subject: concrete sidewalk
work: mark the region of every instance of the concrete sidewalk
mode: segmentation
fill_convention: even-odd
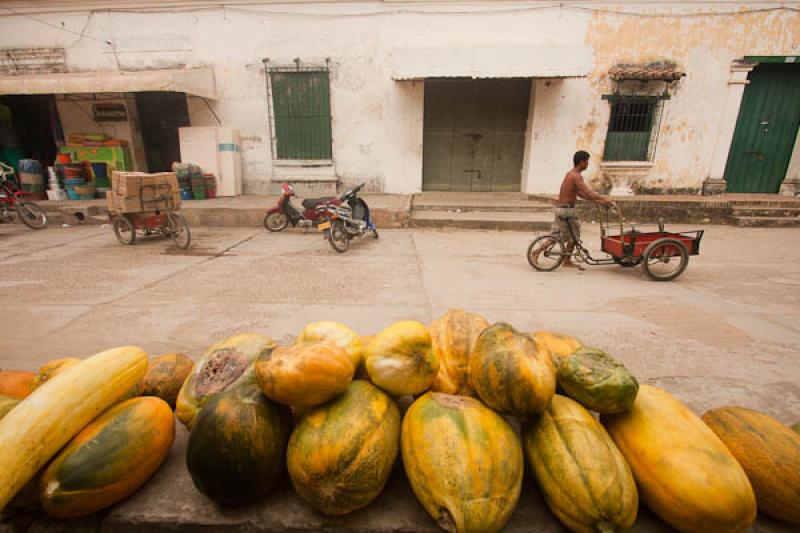
[[[190,200],[182,202],[181,209],[190,226],[226,226],[261,227],[267,210],[276,204],[278,197],[262,195],[243,195],[236,197],[223,197],[206,200]],[[57,224],[67,223],[72,225],[108,223],[106,201],[98,199],[85,201],[46,201],[39,204],[45,209],[52,223]],[[400,228],[408,225],[408,219],[411,207],[411,195],[366,194],[362,196],[370,207],[373,218],[380,228]],[[299,201],[294,200],[295,205],[299,206]]]
[[[427,227],[457,227],[469,229],[500,229],[526,231],[550,227],[554,195],[529,195],[521,193],[426,193],[412,195],[364,194],[378,228]],[[668,223],[725,224],[744,226],[800,226],[800,199],[775,195],[739,194],[727,194],[716,196],[650,195],[615,197],[626,219],[638,223],[654,223],[660,219]],[[237,197],[184,201],[181,208],[191,226],[231,226],[254,227],[261,226],[266,210],[277,202],[276,196],[245,195]],[[99,224],[107,222],[106,204],[104,200],[41,202],[54,224]],[[597,220],[600,215],[593,203],[582,202],[577,205],[583,220]]]

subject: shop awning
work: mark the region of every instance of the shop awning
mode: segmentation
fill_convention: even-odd
[[[62,94],[85,93],[115,93],[157,91],[181,92],[206,98],[215,99],[217,95],[213,70],[209,68],[196,68],[194,69],[171,69],[131,71],[68,73],[4,76],[0,76],[0,94]]]
[[[406,80],[449,77],[490,78],[511,78],[516,77],[537,78],[587,77],[591,67],[591,53],[588,48],[576,46],[553,46],[536,47],[444,47],[402,48],[394,50],[392,54],[392,77],[396,80]]]

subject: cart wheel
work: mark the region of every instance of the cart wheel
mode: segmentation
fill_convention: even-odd
[[[177,212],[170,212],[167,214],[168,224],[168,230],[171,237],[177,246],[182,249],[188,249],[191,239],[191,235],[189,227],[183,215]]]
[[[613,257],[613,261],[618,265],[627,268],[635,267],[641,263],[642,259],[641,257],[636,258],[632,257]]]
[[[527,256],[529,264],[536,270],[546,272],[554,270],[562,264],[564,260],[564,245],[561,240],[554,236],[550,235],[545,235],[534,240],[528,248]]]
[[[347,251],[350,243],[350,238],[343,224],[340,220],[336,220],[332,224],[330,231],[328,242],[335,251],[339,253],[343,253]]]
[[[16,203],[15,209],[21,221],[27,226],[32,229],[41,229],[47,226],[47,218],[44,210],[33,202],[23,201]]]
[[[265,216],[263,223],[264,227],[268,230],[272,232],[279,232],[283,230],[288,226],[289,222],[288,216],[285,213],[279,212],[277,213],[272,213]]]
[[[642,257],[642,267],[644,271],[652,280],[659,281],[668,281],[676,278],[685,270],[688,264],[689,256],[686,246],[680,241],[672,238],[664,238],[652,242],[646,249]]]
[[[134,227],[130,220],[123,216],[116,217],[112,224],[115,235],[120,243],[126,245],[134,245],[136,238],[136,232]]]

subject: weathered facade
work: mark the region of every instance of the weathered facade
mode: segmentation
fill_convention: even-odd
[[[311,189],[337,183],[367,182],[371,190],[398,193],[437,190],[555,192],[575,150],[589,150],[593,164],[587,175],[596,186],[616,192],[800,192],[800,150],[797,139],[800,103],[800,2],[582,2],[528,2],[320,1],[242,2],[29,0],[0,2],[0,49],[64,51],[28,68],[14,69],[13,61],[1,62],[0,94],[55,93],[64,132],[93,127],[69,100],[77,93],[101,94],[128,107],[129,125],[119,125],[117,134],[131,141],[139,168],[147,164],[137,130],[143,117],[136,110],[134,91],[184,91],[191,126],[228,126],[240,129],[246,192],[272,192],[283,179],[307,183]],[[88,73],[97,83],[81,91],[68,83],[78,73]],[[175,72],[197,73],[197,84],[177,78]],[[171,71],[169,83],[144,76]]]

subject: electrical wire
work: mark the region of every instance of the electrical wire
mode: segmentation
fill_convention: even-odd
[[[113,46],[112,42],[84,34],[85,30],[81,32],[77,32],[63,26],[59,26],[33,16],[4,6],[0,6],[3,9],[16,15],[24,17],[54,29],[75,35],[76,35],[80,38],[84,38],[88,39],[111,46]]]

